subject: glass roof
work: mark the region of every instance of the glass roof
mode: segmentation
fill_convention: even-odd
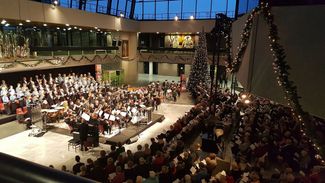
[[[192,19],[214,19],[216,14],[221,13],[225,14],[229,17],[234,18],[236,14],[236,9],[237,7],[237,14],[245,13],[257,6],[259,0],[184,0],[58,0],[60,6],[88,11],[91,12],[99,13],[139,20],[172,20],[177,19],[181,20]],[[47,3],[53,3],[53,0],[35,0],[37,1]],[[239,2],[238,6],[236,7],[236,2]]]

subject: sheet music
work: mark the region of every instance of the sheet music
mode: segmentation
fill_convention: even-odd
[[[102,109],[100,112],[99,110],[99,115],[100,117],[103,113]]]
[[[106,113],[104,113],[104,119],[108,119],[110,115]]]
[[[126,117],[127,113],[126,112],[122,112],[120,113],[122,117]]]
[[[83,112],[81,117],[87,121],[91,120],[90,119],[90,116],[88,114],[84,113]]]
[[[110,115],[109,120],[111,121],[115,121],[116,117],[114,115]]]

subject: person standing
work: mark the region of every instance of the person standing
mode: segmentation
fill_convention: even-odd
[[[80,138],[81,147],[81,151],[83,151],[83,147],[85,146],[85,143],[87,140],[88,135],[89,127],[87,123],[83,118],[82,121],[82,122],[79,128]],[[88,150],[86,146],[85,149],[86,152]]]

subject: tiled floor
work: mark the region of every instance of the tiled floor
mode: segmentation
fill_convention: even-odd
[[[69,152],[67,146],[67,142],[72,137],[56,133],[50,132],[45,133],[42,137],[27,137],[31,130],[28,130],[8,137],[0,140],[0,151],[7,154],[24,159],[47,166],[51,164],[56,168],[60,169],[62,165],[66,165],[68,169],[71,170],[74,163],[74,156],[78,154],[81,156],[81,159],[84,163],[88,157],[94,159],[98,156],[100,149],[108,150],[109,146],[104,144],[100,144],[100,146],[89,152],[74,151],[71,148]],[[165,120],[161,123],[157,123],[139,135],[140,139],[135,143],[129,145],[125,145],[125,148],[134,151],[137,145],[146,143],[150,142],[150,138],[154,137],[164,131],[180,117],[184,115],[193,106],[189,105],[167,104],[162,104],[157,112],[165,115]]]

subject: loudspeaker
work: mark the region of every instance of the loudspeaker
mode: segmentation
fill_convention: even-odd
[[[120,71],[116,71],[116,75],[119,76],[120,75]]]
[[[118,46],[121,46],[122,42],[120,41],[118,41]]]
[[[117,46],[116,43],[116,41],[112,41],[112,46],[115,46],[113,47]]]

